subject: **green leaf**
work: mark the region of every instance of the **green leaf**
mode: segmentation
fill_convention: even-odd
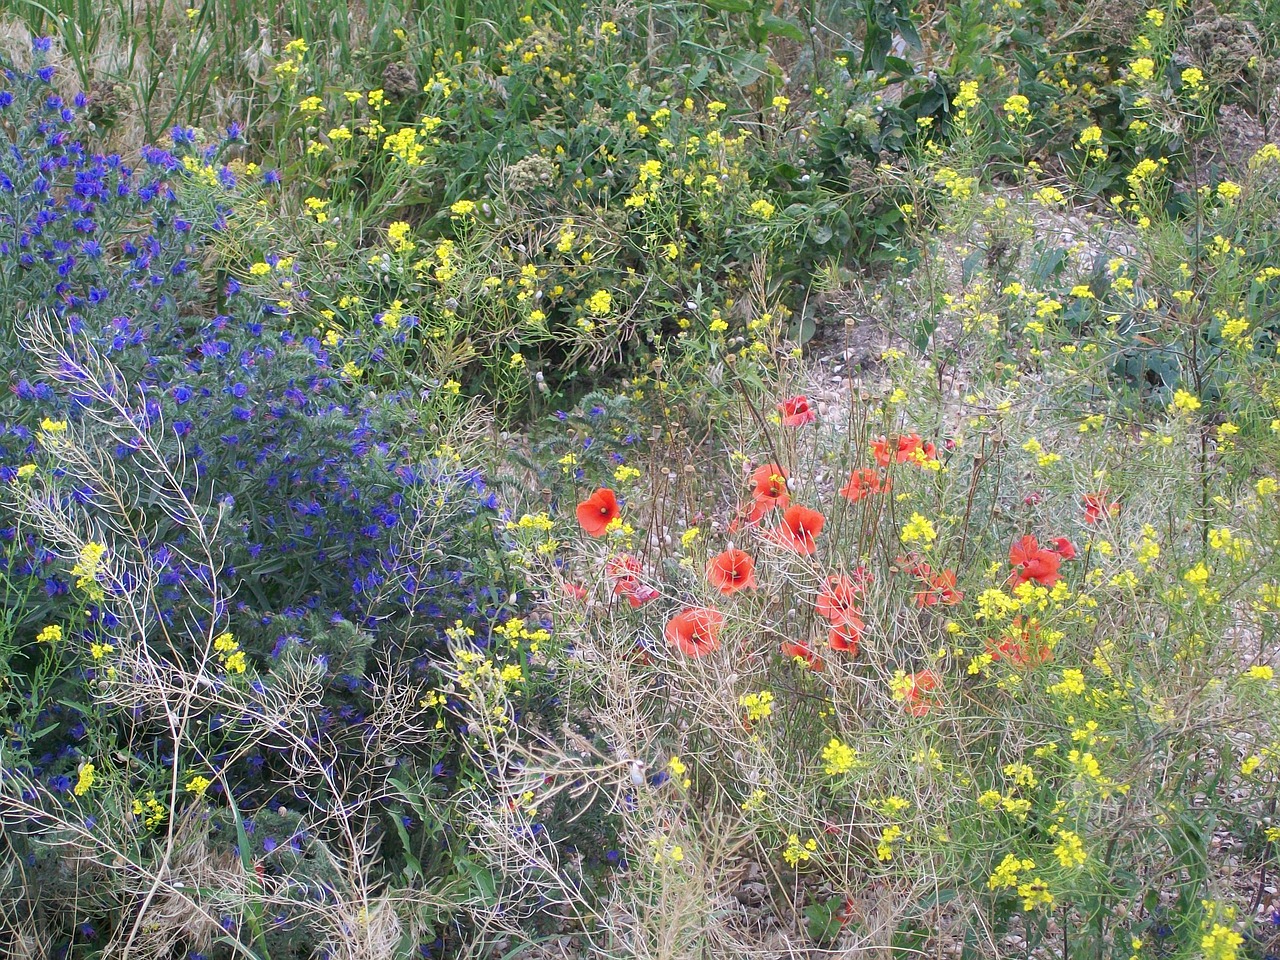
[[[470,881],[471,885],[479,896],[481,905],[488,907],[496,906],[498,900],[496,879],[490,870],[466,858],[455,858],[455,865],[466,877]]]
[[[803,346],[813,338],[816,333],[816,325],[815,318],[810,314],[806,313],[800,317],[792,324],[788,334],[789,338]]]
[[[1034,287],[1039,288],[1047,284],[1050,279],[1056,277],[1061,271],[1066,261],[1066,250],[1057,246],[1053,248],[1039,252],[1033,261],[1030,275],[1031,283]]]
[[[228,793],[227,799],[235,824],[239,857],[246,876],[250,896],[246,907],[248,915],[247,920],[254,937],[254,943],[261,948],[263,956],[269,958],[269,952],[264,942],[264,925],[265,913],[261,900],[257,899],[262,892],[250,851],[250,844],[241,813],[233,796]]]
[[[967,286],[983,257],[986,252],[979,248],[975,250],[966,257],[962,263],[962,284]]]
[[[921,40],[914,24],[909,16],[899,16],[897,19],[897,27],[900,34],[912,49],[921,50],[922,46]]]
[[[704,5],[714,10],[731,13],[743,13],[751,11],[754,5],[752,0],[703,0]]]
[[[768,60],[764,53],[757,51],[740,51],[726,56],[732,76],[736,82],[745,86],[751,84],[767,73]]]
[[[409,878],[425,876],[421,863],[411,850],[411,842],[398,808],[388,811],[401,842],[404,856],[406,861],[405,874]]]
[[[824,902],[811,904],[804,908],[803,912],[806,919],[806,930],[810,939],[819,944],[828,944],[835,940],[843,926],[840,916],[843,906],[843,898],[835,897]]]
[[[914,65],[908,61],[902,58],[894,56],[887,56],[884,61],[887,74],[894,78],[906,79],[915,75],[916,73]]]
[[[799,25],[792,21],[769,12],[760,15],[759,23],[769,35],[785,37],[799,43],[803,43],[807,40],[805,34]]]

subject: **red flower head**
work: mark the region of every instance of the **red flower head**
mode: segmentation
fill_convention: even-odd
[[[893,453],[897,451],[895,443],[895,451],[891,452],[889,439],[882,435],[872,441],[872,452],[878,464],[883,467],[888,466],[893,458]]]
[[[1040,638],[1040,624],[1034,618],[1025,623],[1022,617],[1017,617],[1012,621],[1009,631],[997,642],[991,639],[987,643],[988,652],[994,660],[1006,659],[1017,666],[1038,666],[1053,660],[1052,652],[1048,645]]]
[[[890,567],[891,573],[904,572],[919,579],[928,579],[932,574],[931,566],[921,558],[918,553],[912,552],[904,556],[895,557]]]
[[[963,592],[955,590],[956,576],[954,570],[946,570],[938,574],[927,577],[928,587],[916,593],[915,598],[917,605],[921,607],[939,605],[953,605],[963,601]]]
[[[833,624],[829,631],[828,638],[829,647],[834,651],[846,652],[856,657],[859,651],[859,645],[866,623],[855,615],[843,621]]]
[[[1014,586],[1033,580],[1046,587],[1052,587],[1061,577],[1059,571],[1061,559],[1058,553],[1041,547],[1034,536],[1028,535],[1011,545],[1009,559],[1014,569],[1012,576]]]
[[[1104,517],[1115,517],[1120,511],[1120,506],[1118,502],[1107,502],[1107,491],[1103,490],[1096,493],[1083,495],[1082,500],[1085,512],[1085,522],[1091,525],[1097,524]]]
[[[936,449],[933,443],[924,441],[917,433],[892,437],[881,436],[872,442],[873,455],[880,466],[886,467],[892,462],[900,464],[910,461],[920,465],[927,461],[936,459]]]
[[[626,596],[629,603],[633,608],[637,608],[648,602],[657,598],[660,594],[656,588],[637,582],[627,590],[619,592]]]
[[[792,506],[784,511],[782,521],[778,526],[766,534],[769,539],[788,549],[806,556],[814,554],[816,547],[815,540],[820,534],[825,521],[824,516],[817,511],[801,506]]]
[[[639,560],[631,554],[619,553],[609,558],[605,564],[605,573],[615,584],[615,593],[622,593],[619,587],[636,580],[641,570],[641,565]]]
[[[813,651],[811,647],[804,643],[786,641],[781,644],[781,654],[791,660],[800,659],[804,661],[808,669],[815,672],[823,671],[825,665],[823,659]]]
[[[753,504],[748,515],[748,523],[756,523],[771,509],[776,508],[785,509],[789,502],[789,495],[787,491],[787,470],[775,464],[766,464],[756,468],[751,475]]]
[[[905,696],[904,708],[909,715],[916,717],[923,717],[934,707],[940,705],[938,701],[926,695],[941,687],[941,679],[932,671],[926,670],[907,675],[907,684]]]
[[[579,601],[585,601],[588,597],[588,592],[586,588],[578,584],[566,581],[562,585],[565,595],[573,598]]]
[[[665,626],[664,635],[667,641],[686,655],[692,657],[701,657],[717,649],[719,645],[719,635],[724,619],[722,613],[710,608],[695,607],[685,609],[672,617]]]
[[[1059,537],[1054,539],[1052,548],[1064,560],[1071,560],[1075,558],[1077,554],[1076,549],[1070,540],[1064,537]]]
[[[853,470],[846,485],[838,492],[854,503],[873,495],[889,492],[892,482],[890,478],[882,479],[874,469],[867,468]]]
[[[803,395],[797,395],[781,402],[777,407],[781,415],[781,422],[783,426],[799,426],[814,422],[816,418],[816,413],[810,406],[807,396]]]
[[[658,597],[660,593],[654,588],[641,582],[638,575],[642,572],[640,562],[631,554],[621,553],[610,558],[605,565],[606,574],[613,582],[613,595],[624,596],[633,608]]]
[[[817,596],[816,613],[834,624],[846,623],[857,620],[860,613],[857,602],[862,589],[860,585],[848,576],[841,575],[828,577],[824,586]]]
[[[629,662],[641,666],[650,666],[654,663],[653,658],[643,641],[637,640],[628,657]]]
[[[754,559],[742,550],[730,549],[719,554],[708,563],[707,576],[710,583],[725,596],[743,589],[758,587],[754,572]]]
[[[608,488],[599,488],[577,506],[577,518],[584,531],[591,537],[600,537],[605,534],[611,522],[621,515],[615,492]]]

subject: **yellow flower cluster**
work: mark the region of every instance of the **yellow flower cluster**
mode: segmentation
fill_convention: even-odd
[[[1220,923],[1215,922],[1209,930],[1201,938],[1200,947],[1204,960],[1236,960],[1239,947],[1243,945],[1244,939],[1241,935],[1231,928]]]
[[[73,789],[75,796],[84,796],[93,787],[95,780],[95,765],[90,762],[86,762],[80,767],[78,779]]]
[[[222,656],[222,666],[229,673],[245,674],[247,664],[244,652],[239,648],[239,644],[229,632],[225,632],[214,638],[213,644],[215,652]]]
[[[159,801],[154,792],[150,792],[145,801],[134,798],[132,805],[132,811],[135,816],[143,818],[143,824],[148,829],[153,829],[159,826],[167,817],[166,808]]]
[[[416,245],[411,238],[411,225],[404,221],[394,221],[387,228],[388,241],[393,251],[399,254],[406,254],[411,253],[416,249]]]
[[[813,853],[817,851],[817,840],[810,838],[802,842],[798,834],[793,833],[788,836],[786,845],[783,851],[783,857],[787,864],[794,869],[811,859]]]
[[[668,762],[667,766],[667,770],[671,777],[680,783],[682,787],[687,788],[691,786],[691,779],[688,775],[688,767],[678,755],[673,755]]]
[[[1016,888],[1020,881],[1019,877],[1021,873],[1035,869],[1036,865],[1034,861],[1028,858],[1020,858],[1013,854],[1007,854],[988,878],[987,885],[989,890],[998,890],[1008,888]]]
[[[1053,852],[1063,869],[1074,869],[1083,865],[1087,859],[1087,854],[1082,840],[1078,834],[1070,830],[1055,826],[1049,829],[1058,841]]]
[[[739,704],[746,712],[747,720],[754,723],[762,721],[770,717],[773,711],[774,696],[770,691],[765,690],[757,693],[750,693],[742,695],[739,699]]]
[[[104,589],[99,581],[105,572],[105,560],[107,549],[104,544],[90,541],[81,548],[78,559],[70,573],[78,578],[76,586],[85,593],[86,597],[92,601],[101,601],[105,595]]]
[[[822,751],[821,756],[826,774],[835,776],[847,773],[854,769],[858,763],[858,751],[836,737],[832,737]]]
[[[919,513],[914,513],[903,527],[900,534],[900,540],[904,545],[921,544],[926,549],[937,539],[937,531],[932,522]]]

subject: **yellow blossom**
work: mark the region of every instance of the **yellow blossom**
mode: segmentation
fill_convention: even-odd
[[[899,538],[903,544],[922,543],[927,546],[936,540],[937,532],[931,521],[918,513],[913,513],[910,519],[903,527]]]
[[[613,299],[611,293],[603,288],[594,292],[585,302],[587,309],[593,314],[597,316],[602,316],[608,314],[612,307],[613,303]]]
[[[73,791],[76,796],[84,796],[93,786],[95,779],[95,767],[93,763],[87,762],[80,767],[78,780]]]
[[[837,737],[832,737],[822,751],[822,759],[824,763],[824,771],[829,775],[834,776],[846,773],[853,769],[857,763],[857,751],[843,742]]]
[[[1154,61],[1149,58],[1144,58],[1135,59],[1129,66],[1130,75],[1144,81],[1149,81],[1153,79],[1155,67]]]
[[[1238,949],[1244,942],[1243,937],[1232,929],[1222,924],[1215,922],[1210,930],[1201,938],[1200,947],[1205,960],[1236,960]]]
[[[1029,108],[1029,102],[1028,98],[1020,94],[1014,94],[1006,99],[1003,105],[1004,112],[1011,118],[1029,117],[1030,113]]]

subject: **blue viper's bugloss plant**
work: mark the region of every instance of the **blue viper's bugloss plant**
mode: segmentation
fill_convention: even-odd
[[[403,395],[362,389],[282,301],[264,302],[203,267],[211,239],[234,230],[230,201],[274,188],[277,177],[234,172],[220,160],[237,131],[209,143],[193,130],[174,128],[167,147],[143,147],[139,163],[91,153],[75,138],[78,108],[54,94],[39,44],[30,75],[5,69],[0,105],[0,362],[12,373],[0,410],[0,565],[8,629],[0,641],[0,766],[33,784],[25,802],[73,805],[104,787],[103,745],[118,745],[115,784],[135,798],[123,815],[142,835],[162,829],[192,792],[172,789],[169,772],[183,767],[213,777],[195,792],[244,812],[288,804],[337,805],[340,785],[374,797],[372,821],[386,790],[362,781],[372,715],[389,703],[382,681],[393,674],[411,685],[430,687],[453,622],[500,618],[512,591],[499,568],[475,560],[497,556],[488,524],[498,502],[481,477],[448,450],[432,450]],[[166,667],[219,675],[188,719],[203,733],[174,735],[144,709],[92,711],[95,683],[116,679],[141,683],[139,668],[113,662],[125,637],[152,650]],[[322,677],[305,725],[332,765],[311,783],[284,759],[290,743],[247,731],[277,688],[276,672]],[[442,721],[393,758],[392,764],[457,772],[450,726]],[[33,867],[53,864],[33,827],[11,833]],[[81,538],[60,540],[19,505],[41,503]],[[292,304],[306,303],[307,290],[294,288]],[[288,263],[268,255],[273,270],[289,271]]]

